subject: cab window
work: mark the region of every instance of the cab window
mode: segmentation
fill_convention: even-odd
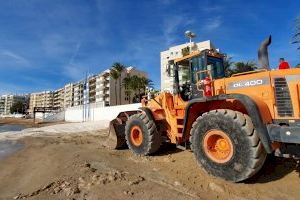
[[[210,65],[212,70],[211,72],[212,74],[213,79],[216,79],[223,78],[225,75],[223,63],[223,59],[209,56],[207,58],[207,65]]]
[[[197,80],[202,80],[206,78],[208,76],[206,72],[200,73],[198,72],[207,70],[209,67],[211,70],[211,74],[213,79],[217,79],[222,78],[225,76],[223,62],[223,60],[224,59],[215,57],[209,56],[208,55],[206,60],[204,55],[203,55],[201,56],[200,56],[192,58],[191,71],[192,83],[196,84]]]
[[[205,56],[198,56],[200,57],[196,57],[192,58],[191,69],[191,71],[192,83],[196,84],[197,80],[204,79],[204,74],[196,73],[199,71],[201,71],[206,70],[205,61]]]

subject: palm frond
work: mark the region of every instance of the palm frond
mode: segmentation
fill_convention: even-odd
[[[300,32],[299,32],[295,34],[294,33],[293,38],[295,38],[300,37]]]
[[[292,41],[292,44],[295,44],[300,43],[300,41]]]

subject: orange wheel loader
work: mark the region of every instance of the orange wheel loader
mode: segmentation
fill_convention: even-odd
[[[274,70],[269,70],[268,51],[268,46],[271,42],[271,36],[262,42],[258,52],[259,60],[262,69],[238,74],[226,78],[223,62],[225,56],[213,50],[195,51],[184,57],[170,61],[167,68],[170,76],[174,77],[174,93],[161,92],[158,96],[142,101],[142,106],[139,111],[122,112],[110,125],[110,147],[119,148],[126,144],[132,152],[138,155],[151,155],[158,151],[163,142],[170,142],[183,149],[190,147],[197,162],[208,174],[234,182],[240,182],[256,174],[264,164],[267,154],[274,153],[278,156],[300,158],[300,69]]]

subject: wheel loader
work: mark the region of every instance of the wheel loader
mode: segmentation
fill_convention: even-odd
[[[274,154],[278,156],[296,158],[300,158],[300,69],[270,70],[268,56],[268,47],[271,42],[271,35],[261,43],[258,53],[259,61],[262,68],[258,70],[235,74],[230,77],[225,77],[224,60],[224,55],[213,50],[195,51],[185,56],[170,61],[167,67],[168,75],[174,77],[174,93],[162,92],[156,97],[142,100],[142,107],[137,111],[121,112],[119,116],[110,123],[110,134],[108,140],[109,147],[120,148],[125,145],[134,153],[138,155],[151,155],[158,151],[163,142],[174,143],[178,148],[185,149],[190,148],[198,164],[209,174],[233,182],[239,182],[249,178],[258,172],[263,165],[268,154]]]

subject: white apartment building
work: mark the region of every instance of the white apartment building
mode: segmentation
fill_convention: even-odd
[[[19,102],[26,103],[27,98],[28,99],[26,95],[4,95],[0,96],[0,115],[6,115],[10,114],[10,109],[14,103]]]
[[[73,84],[73,106],[75,106],[82,105],[83,103],[83,97],[84,87],[84,83],[83,81],[79,81],[79,82]]]
[[[53,94],[53,106],[56,108],[64,108],[64,88],[60,88],[60,89],[54,91]]]
[[[104,106],[109,106],[127,104],[132,103],[128,94],[125,87],[123,85],[123,79],[128,76],[131,76],[136,75],[140,77],[148,77],[147,73],[144,72],[136,69],[137,68],[131,67],[127,67],[121,74],[120,79],[116,81],[117,80],[113,80],[110,76],[110,70],[108,69],[96,76],[96,100],[95,102],[99,103],[103,103]],[[89,91],[90,97],[93,93],[90,91],[90,93]]]
[[[2,96],[0,96],[0,115],[5,113],[5,98]]]
[[[212,49],[216,50],[216,49],[209,39],[206,41],[195,43],[195,42],[183,44],[171,47],[167,50],[160,53],[161,63],[161,90],[164,91],[168,91],[173,92],[174,82],[173,77],[169,77],[167,73],[167,66],[169,61],[183,56],[182,51],[182,49],[186,48],[191,46],[192,51],[196,51],[197,50],[202,51],[208,49]]]
[[[42,91],[44,92],[35,93],[31,93],[30,95],[29,112],[32,113],[33,113],[34,107],[53,107],[54,99],[53,97],[54,93],[53,91]]]
[[[105,70],[105,71],[99,74],[96,78],[96,103],[103,103],[104,106],[107,106],[111,104],[110,101],[110,70]]]
[[[67,84],[64,87],[64,105],[63,107],[65,108],[73,106],[73,84],[71,83]]]
[[[136,75],[140,77],[146,77],[147,79],[147,74],[145,72],[138,70],[133,67],[128,67],[122,72],[120,77],[117,81],[113,80],[110,76],[110,69],[106,70],[99,74],[90,76],[86,80],[82,80],[78,82],[74,83],[70,83],[66,84],[63,88],[58,89],[54,91],[46,91],[38,93],[32,93],[30,96],[30,101],[29,112],[32,114],[34,107],[44,107],[65,108],[87,104],[94,104],[104,106],[108,106],[125,104],[132,103],[128,94],[128,91],[124,87],[122,81],[125,77],[130,76]],[[1,106],[1,100],[0,103]]]
[[[90,76],[88,79],[88,86],[89,88],[88,87],[89,96],[88,94],[89,99],[89,103],[95,103],[96,101],[96,85],[97,75],[92,75],[94,76]]]

